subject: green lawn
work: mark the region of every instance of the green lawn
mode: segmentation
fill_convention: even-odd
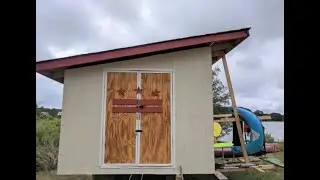
[[[284,169],[279,167],[275,168],[277,169],[271,170],[270,170],[264,173],[256,172],[242,172],[224,173],[230,180],[283,180],[284,178]],[[274,157],[278,159],[284,163],[284,147],[282,142],[280,145],[282,147],[283,151],[275,153],[268,154],[269,157]]]
[[[273,170],[270,170],[264,173],[258,172],[238,172],[222,173],[225,175],[231,180],[283,180],[284,178],[284,169],[282,168],[277,168]],[[42,172],[37,174],[36,177],[37,180],[89,180],[89,176],[57,176],[55,171],[51,172]],[[282,146],[283,151],[275,153],[268,154],[269,157],[275,157],[284,162],[284,152],[283,143],[281,143],[281,148]],[[203,179],[201,178],[195,178],[198,179]]]
[[[50,171],[52,172],[43,172],[37,173],[36,178],[36,180],[89,180],[89,177],[87,176],[58,176],[55,171]]]

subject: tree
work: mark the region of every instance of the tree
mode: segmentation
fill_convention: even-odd
[[[273,121],[282,121],[283,117],[280,113],[272,113],[270,114]]]
[[[254,110],[254,114],[258,116],[260,116],[264,114],[264,112],[260,110],[256,110],[255,112]]]
[[[229,104],[230,96],[228,92],[226,87],[222,84],[221,80],[218,78],[218,74],[221,72],[219,68],[217,67],[215,67],[212,73],[213,77],[212,89],[213,95],[213,106],[214,114],[227,114],[228,112],[226,106]],[[221,123],[222,129],[222,136],[226,135],[231,131],[230,127],[232,127],[232,123]]]
[[[38,104],[36,102],[36,119],[41,115],[41,111]]]

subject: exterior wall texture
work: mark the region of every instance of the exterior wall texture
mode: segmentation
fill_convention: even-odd
[[[212,125],[213,121],[212,92],[212,82],[211,51],[209,47],[200,48],[136,59],[99,65],[67,70],[65,72],[63,99],[63,106],[58,167],[58,174],[64,175],[65,174],[177,174],[181,165],[184,174],[212,174],[214,171],[214,164],[212,144]],[[103,115],[102,111],[103,103],[103,76],[105,68],[112,69],[125,69],[146,70],[151,69],[166,70],[170,69],[174,70],[173,98],[174,104],[174,134],[172,135],[174,139],[174,167],[113,168],[112,169],[102,168],[102,127]]]

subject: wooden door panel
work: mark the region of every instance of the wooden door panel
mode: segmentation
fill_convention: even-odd
[[[137,73],[111,72],[107,72],[107,96],[106,113],[105,140],[106,140],[105,147],[105,163],[128,164],[134,164],[135,162],[136,134],[135,136],[136,122],[136,113],[121,113],[113,112],[113,107],[120,107],[125,105],[114,104],[113,101],[115,99],[136,99],[137,77]]]
[[[141,81],[142,93],[141,100],[150,99],[158,100],[162,100],[162,111],[149,113],[143,112],[141,114],[141,126],[142,132],[140,135],[140,164],[171,164],[171,106],[170,102],[171,98],[171,74],[167,73],[141,73]]]

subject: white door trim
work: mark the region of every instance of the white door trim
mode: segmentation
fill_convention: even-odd
[[[123,167],[130,168],[174,168],[175,164],[175,96],[174,85],[175,87],[174,79],[175,71],[172,69],[113,69],[105,68],[103,71],[102,93],[101,126],[101,135],[100,140],[101,138],[99,157],[99,163],[101,168],[119,168]],[[107,92],[106,94],[107,86],[106,81],[108,72],[126,72],[137,73],[138,78],[137,81],[137,86],[141,85],[141,78],[141,73],[170,73],[171,77],[171,81],[170,86],[171,86],[170,93],[171,99],[170,97],[171,109],[171,132],[170,130],[171,136],[171,164],[139,164],[140,158],[140,134],[139,132],[136,138],[136,164],[114,164],[104,163],[105,155],[105,143],[106,141],[105,136],[106,114],[105,110],[106,108]],[[137,120],[136,128],[140,128],[140,120]],[[139,98],[141,97],[136,97]]]

